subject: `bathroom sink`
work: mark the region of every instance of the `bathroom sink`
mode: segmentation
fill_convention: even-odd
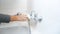
[[[6,23],[8,24],[4,23],[6,24],[1,24],[0,27],[0,34],[29,34],[29,30],[27,22],[23,22],[25,23],[21,22],[20,23],[18,22],[16,23]]]

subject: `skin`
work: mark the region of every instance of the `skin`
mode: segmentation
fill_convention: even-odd
[[[28,20],[28,19],[27,15],[23,14],[19,14],[21,15],[10,16],[10,21],[24,21]]]

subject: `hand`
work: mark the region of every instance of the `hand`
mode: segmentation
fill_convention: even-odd
[[[27,21],[28,19],[27,15],[23,14],[19,14],[21,15],[11,16],[11,19],[9,20],[14,21]]]

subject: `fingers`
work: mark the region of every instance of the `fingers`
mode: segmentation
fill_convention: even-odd
[[[16,15],[18,19],[16,20],[19,21],[28,21],[29,19],[26,13],[21,13],[17,15]]]
[[[22,15],[18,15],[18,19],[21,21],[27,21],[28,20],[28,16],[24,14],[20,14]]]
[[[29,19],[27,18],[29,17],[26,16],[22,17],[23,22],[24,21],[27,21]]]

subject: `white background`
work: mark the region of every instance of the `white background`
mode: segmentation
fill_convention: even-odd
[[[39,24],[37,26],[36,31],[32,32],[35,34],[60,34],[60,0],[34,0],[34,10],[38,12],[43,18],[43,21]]]

